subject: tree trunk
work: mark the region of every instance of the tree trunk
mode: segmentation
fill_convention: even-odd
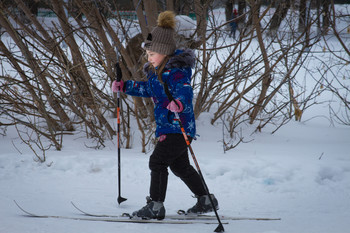
[[[206,18],[207,14],[208,4],[212,1],[208,0],[194,0],[195,13],[196,17],[197,27],[197,36],[199,40],[200,40],[202,44],[206,42],[206,36],[207,22]]]
[[[155,2],[151,0],[143,0],[145,12],[146,14],[146,21],[149,32],[151,32],[153,29],[157,24],[157,19],[158,13],[157,4],[155,4]]]
[[[32,14],[37,15],[38,13],[38,11],[39,1],[33,0],[27,0],[27,3],[26,3],[30,10]]]
[[[76,87],[77,87],[84,98],[80,101],[84,101],[80,105],[86,104],[91,106],[94,105],[94,99],[88,84],[91,80],[85,65],[85,62],[82,56],[78,45],[72,33],[72,30],[69,25],[68,20],[65,13],[63,8],[63,4],[61,0],[52,0],[52,4],[54,12],[58,15],[59,22],[62,29],[65,37],[65,41],[70,49],[72,55],[73,65],[72,72],[74,75],[76,83]]]
[[[89,23],[96,33],[99,39],[103,46],[103,54],[105,55],[106,61],[107,64],[105,65],[108,77],[114,78],[114,69],[113,69],[117,61],[116,58],[117,56],[107,37],[105,32],[103,28],[104,23],[102,17],[103,17],[96,6],[92,4],[85,3],[84,4],[82,0],[76,0],[75,2],[79,7],[81,11],[85,16],[89,22]]]
[[[330,25],[330,9],[331,1],[329,0],[323,0],[322,4],[323,12],[323,20],[322,31],[323,35],[327,35]]]
[[[322,34],[321,19],[321,5],[320,1],[316,1],[315,5],[316,3],[317,13],[317,34],[320,35]]]
[[[182,1],[183,3],[179,12],[180,13],[184,15],[189,15],[191,10],[192,8],[193,10],[193,2],[190,0],[184,0]]]
[[[286,0],[288,1],[279,1],[279,3],[273,16],[271,20],[270,29],[271,32],[273,32],[277,31],[281,23],[286,16],[288,11],[290,7],[290,0]]]
[[[238,0],[238,13],[239,19],[238,24],[241,25],[240,27],[245,24],[245,18],[247,17],[243,16],[245,14],[246,10],[246,1],[244,0]]]
[[[174,11],[174,0],[167,0],[166,2],[167,6],[166,4],[167,10],[172,11]]]
[[[250,124],[254,123],[255,120],[259,112],[261,111],[264,99],[265,99],[267,91],[269,87],[272,80],[269,60],[263,39],[259,19],[259,15],[260,1],[255,1],[255,4],[252,5],[252,21],[255,28],[259,45],[263,58],[265,70],[262,79],[261,91],[257,101],[250,116]]]
[[[306,0],[300,0],[299,7],[299,19],[298,30],[300,33],[304,31],[306,27],[307,22],[306,21]]]
[[[251,28],[255,26],[253,21],[253,17],[257,16],[259,19],[261,4],[261,0],[246,0],[250,8],[250,12],[247,23],[246,24],[246,28],[250,29]],[[258,22],[259,24],[261,23],[259,22]]]
[[[226,21],[228,21],[232,19],[233,9],[233,0],[227,0],[225,8]]]
[[[146,17],[144,16],[142,4],[139,0],[133,0],[133,2],[136,12],[142,35],[144,40],[146,39],[148,34],[150,31],[147,26]]]

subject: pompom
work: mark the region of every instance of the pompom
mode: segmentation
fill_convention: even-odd
[[[175,16],[174,12],[170,11],[165,11],[161,13],[160,13],[157,20],[158,24],[159,27],[175,29],[176,25]]]

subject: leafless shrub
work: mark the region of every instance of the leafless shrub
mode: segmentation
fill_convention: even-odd
[[[14,11],[14,7],[0,3],[0,25],[3,33],[0,43],[0,63],[11,69],[1,70],[0,85],[1,116],[0,127],[5,127],[13,125],[26,127],[25,135],[31,135],[24,141],[32,143],[37,136],[38,147],[45,151],[48,147],[41,144],[43,137],[59,151],[62,147],[62,135],[69,133],[80,131],[96,143],[95,148],[103,147],[106,139],[111,139],[115,133],[113,121],[107,117],[116,115],[115,97],[110,90],[111,83],[115,78],[114,66],[118,60],[121,64],[123,79],[146,80],[142,71],[144,61],[140,45],[155,24],[158,12],[166,6],[180,12],[180,7],[174,2],[169,1],[161,6],[154,6],[150,0],[133,1],[138,20],[123,18],[118,5],[108,4],[107,1],[77,0],[67,5],[64,0],[51,0],[46,3],[57,16],[46,21],[33,14],[23,0],[14,0],[15,7],[21,11],[21,16]],[[330,24],[334,36],[344,49],[343,53],[337,53],[325,39],[327,50],[333,54],[334,63],[322,62],[326,68],[311,68],[307,66],[309,59],[314,59],[312,47],[320,42],[320,35],[311,28],[320,23],[320,18],[324,16],[319,10],[313,11],[303,5],[297,9],[291,4],[287,4],[288,12],[280,5],[275,8],[271,5],[262,8],[260,0],[239,1],[240,16],[236,19],[239,24],[239,37],[233,39],[228,36],[227,27],[231,21],[217,21],[211,0],[202,1],[196,0],[186,5],[186,12],[193,10],[196,16],[196,27],[191,36],[185,39],[196,51],[197,56],[192,83],[195,95],[194,104],[195,117],[206,111],[213,111],[212,124],[223,118],[230,139],[223,141],[227,149],[236,147],[237,143],[244,142],[244,128],[253,125],[259,131],[270,123],[277,130],[292,119],[300,121],[304,112],[311,106],[318,103],[315,98],[327,89],[343,102],[341,108],[349,109],[349,88],[345,79],[350,75],[347,67],[349,63],[348,41],[342,36],[345,29],[336,28],[336,13],[333,7],[328,11],[321,31],[326,35],[326,26]],[[124,147],[131,148],[133,131],[130,122],[135,121],[141,135],[142,151],[146,152],[152,141],[151,136],[154,132],[153,101],[148,99],[122,95],[122,142]],[[312,77],[315,86],[307,91],[306,83],[297,79],[300,70],[306,70],[306,74]],[[349,124],[348,110],[338,114],[338,109],[331,108],[330,112],[340,123]],[[302,11],[298,20],[293,17],[297,10]],[[334,67],[341,67],[340,73],[334,73]],[[347,12],[342,19],[346,20]]]

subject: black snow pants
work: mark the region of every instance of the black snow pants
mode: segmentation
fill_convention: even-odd
[[[168,179],[168,167],[170,167],[171,171],[182,180],[195,195],[201,196],[206,194],[206,192],[199,175],[197,171],[190,165],[187,147],[186,142],[182,134],[167,134],[166,139],[158,142],[150,158],[149,162],[149,166],[151,173],[150,196],[153,201],[164,201],[166,194]]]

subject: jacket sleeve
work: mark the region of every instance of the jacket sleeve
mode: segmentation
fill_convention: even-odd
[[[129,95],[143,97],[151,97],[150,93],[151,93],[149,86],[149,82],[147,81],[141,81],[127,80],[124,84],[124,92]]]

